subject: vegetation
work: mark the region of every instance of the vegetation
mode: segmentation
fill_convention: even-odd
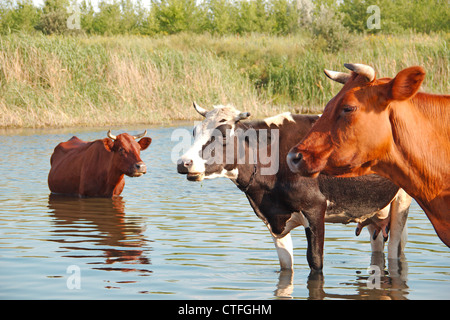
[[[24,31],[39,30],[45,34],[75,32],[100,35],[137,34],[144,35],[173,34],[181,32],[208,33],[219,35],[258,33],[277,35],[294,34],[312,29],[315,20],[330,11],[334,13],[328,24],[337,19],[349,32],[392,33],[411,31],[425,33],[443,31],[450,32],[450,7],[447,0],[370,0],[347,0],[343,1],[325,0],[241,0],[237,1],[225,0],[100,0],[95,7],[92,0],[45,0],[43,8],[34,6],[32,0],[0,0],[0,32],[4,34],[16,31]],[[381,22],[380,29],[368,29],[367,21],[371,14],[368,10],[369,5],[376,5],[380,8]],[[67,26],[67,19],[75,12],[80,15],[80,30],[70,30]],[[74,9],[78,2],[78,10]]]
[[[251,111],[256,116],[268,116],[282,111],[303,112],[320,112],[328,100],[340,89],[341,85],[328,80],[323,74],[323,68],[343,70],[343,62],[366,62],[374,66],[381,76],[393,76],[404,67],[421,64],[428,72],[423,88],[428,92],[443,93],[449,89],[449,58],[448,37],[415,34],[401,36],[379,35],[356,35],[351,46],[334,53],[323,50],[320,43],[308,36],[278,36],[254,35],[243,37],[182,34],[153,38],[136,36],[39,36],[20,33],[0,37],[0,127],[28,127],[123,124],[128,123],[157,123],[198,118],[191,108],[192,100],[207,107],[217,104],[231,103],[243,110]]]
[[[447,93],[449,87],[449,6],[446,0],[406,1],[373,0],[369,3],[378,5],[381,11],[381,29],[367,29],[367,0],[346,0],[339,5],[333,0],[203,0],[151,0],[151,6],[144,6],[144,0],[101,0],[95,8],[89,0],[82,0],[79,13],[71,0],[45,0],[43,8],[34,6],[32,0],[0,0],[0,127],[30,127],[156,123],[198,118],[190,107],[193,100],[205,106],[231,103],[260,117],[283,111],[318,113],[341,86],[326,79],[323,68],[343,70],[343,62],[363,62],[374,66],[380,76],[393,76],[402,68],[413,65],[422,65],[428,72],[423,88],[428,92]]]

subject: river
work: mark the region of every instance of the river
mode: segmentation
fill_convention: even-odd
[[[47,183],[51,155],[55,146],[75,135],[87,141],[106,137],[107,128],[89,128],[22,130],[0,130],[0,174],[2,181],[0,188],[0,299],[326,299],[450,299],[450,250],[440,241],[420,207],[413,201],[408,220],[408,241],[403,259],[383,262],[384,256],[372,258],[368,232],[364,230],[358,238],[354,233],[355,225],[326,224],[323,279],[309,278],[309,270],[306,258],[306,238],[302,227],[293,231],[295,273],[279,272],[278,258],[268,230],[253,212],[245,196],[230,180],[223,178],[195,183],[178,174],[170,153],[176,142],[170,140],[173,130],[180,128],[192,129],[188,126],[148,126],[148,134],[154,141],[141,155],[148,168],[148,174],[138,178],[126,178],[125,189],[121,196],[113,199],[85,199],[50,195]],[[376,260],[381,261],[380,283],[374,288],[369,285],[370,276],[368,268]],[[123,132],[138,133],[145,128],[113,128],[114,135]]]

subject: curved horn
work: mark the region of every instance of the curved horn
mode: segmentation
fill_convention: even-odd
[[[207,110],[202,108],[203,107],[198,106],[196,102],[193,102],[193,105],[195,109],[198,113],[204,117],[206,117]]]
[[[351,76],[350,74],[342,72],[333,71],[325,69],[324,68],[324,72],[327,77],[334,81],[338,82],[344,85]]]
[[[372,81],[375,79],[375,70],[370,66],[362,64],[344,64],[344,66],[348,69],[366,77],[370,83]]]
[[[111,130],[110,129],[107,133],[107,137],[113,140],[116,140],[117,138],[117,137],[111,134]]]
[[[143,137],[147,134],[147,130],[145,130],[144,133],[136,135],[133,136],[134,139],[138,139]]]

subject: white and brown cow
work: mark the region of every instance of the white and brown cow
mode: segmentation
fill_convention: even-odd
[[[210,112],[193,103],[196,111],[206,118],[194,128],[194,142],[186,153],[178,160],[177,169],[180,174],[187,174],[187,180],[197,181],[219,177],[229,177],[246,195],[255,213],[267,225],[275,244],[282,269],[293,269],[293,249],[290,231],[300,225],[304,226],[308,242],[307,257],[310,268],[314,271],[321,271],[323,264],[324,222],[343,223],[357,222],[357,235],[366,224],[371,232],[372,252],[382,251],[389,232],[391,233],[388,248],[388,258],[399,258],[405,243],[406,229],[405,225],[411,199],[404,191],[385,178],[374,175],[355,178],[337,178],[325,176],[313,179],[292,173],[286,162],[286,156],[291,146],[302,139],[308,132],[318,117],[310,115],[293,115],[286,113],[270,118],[258,121],[242,121],[251,115],[247,112],[240,112],[232,106],[216,106]]]

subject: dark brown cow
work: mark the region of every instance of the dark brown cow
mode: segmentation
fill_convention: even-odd
[[[74,136],[66,142],[61,143],[56,146],[50,160],[51,166],[48,178],[48,183],[51,193],[76,195],[86,197],[110,197],[120,195],[125,185],[124,175],[132,177],[138,177],[146,173],[146,166],[140,157],[140,151],[146,149],[151,143],[151,138],[143,136],[148,132],[135,136],[125,133],[115,136],[109,131],[106,138],[89,142],[85,142]],[[135,139],[145,137],[136,142]]]
[[[376,79],[374,68],[359,64],[346,64],[347,69],[353,70],[351,74],[326,71],[327,76],[336,81],[343,83],[344,87],[327,105],[322,116],[313,127],[311,131],[288,155],[288,162],[292,170],[310,176],[316,176],[321,172],[330,175],[352,177],[366,174],[375,173],[390,179],[414,198],[426,213],[441,240],[450,247],[450,95],[436,95],[418,92],[425,77],[423,68],[416,66],[402,70],[393,78]]]
[[[194,128],[194,142],[178,161],[177,171],[182,174],[186,174],[188,180],[197,181],[219,177],[229,177],[247,197],[255,213],[267,226],[273,238],[282,269],[293,269],[293,249],[290,231],[299,226],[304,226],[308,243],[307,257],[311,270],[320,271],[323,264],[324,222],[340,223],[359,222],[357,235],[361,227],[369,223],[373,252],[383,251],[384,241],[390,226],[390,239],[388,249],[388,258],[398,258],[402,250],[405,223],[411,199],[406,193],[387,179],[374,175],[364,177],[345,179],[323,176],[318,179],[305,178],[298,174],[293,175],[286,162],[286,156],[291,146],[307,134],[318,117],[310,115],[294,115],[287,113],[257,121],[240,121],[249,117],[249,112],[240,112],[232,106],[218,106],[209,112],[194,104],[195,109],[206,118]]]

